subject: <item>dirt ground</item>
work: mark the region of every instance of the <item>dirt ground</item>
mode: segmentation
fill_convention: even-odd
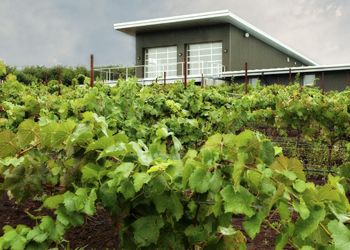
[[[85,249],[116,249],[118,243],[117,238],[117,233],[115,227],[113,227],[111,219],[105,211],[100,209],[95,216],[88,218],[83,226],[77,227],[71,230],[67,233],[65,238],[69,241],[69,245],[71,249],[75,249],[85,247]],[[0,205],[0,230],[6,225],[9,225],[14,227],[19,224],[23,224],[31,227],[35,226],[35,221],[30,218],[26,212],[35,215],[39,215],[39,213],[35,210],[41,206],[41,202],[29,201],[19,204],[17,204],[13,201],[8,199],[7,195],[3,194],[1,198]],[[52,215],[51,211],[45,210],[40,213],[40,215]]]

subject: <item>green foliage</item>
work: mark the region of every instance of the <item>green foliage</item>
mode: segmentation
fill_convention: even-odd
[[[72,67],[65,67],[58,65],[53,67],[37,66],[27,66],[22,69],[18,69],[14,67],[7,67],[7,72],[12,74],[16,76],[19,81],[27,85],[31,85],[33,83],[43,83],[47,84],[49,82],[53,80],[57,80],[67,86],[74,85],[74,78],[80,83],[78,84],[83,84],[84,78],[88,76],[89,74],[88,70],[84,67],[80,66],[74,68]],[[5,70],[3,74],[7,73],[6,72]]]
[[[0,59],[0,77],[6,74],[6,67],[3,61]]]
[[[282,249],[288,244],[300,249],[324,249],[328,247],[343,249],[348,248],[349,232],[348,224],[350,208],[342,178],[330,175],[326,184],[318,185],[308,182],[304,172],[303,164],[297,159],[284,156],[283,151],[261,134],[243,129],[257,122],[267,124],[278,129],[282,134],[292,127],[302,131],[305,137],[315,136],[316,131],[323,142],[348,135],[347,92],[324,96],[314,90],[305,90],[301,94],[296,86],[260,88],[241,98],[233,98],[227,92],[235,89],[225,86],[203,89],[190,85],[186,92],[181,85],[141,87],[134,82],[120,82],[116,87],[98,86],[93,88],[81,87],[67,87],[54,81],[49,86],[39,85],[23,86],[11,75],[0,87],[0,190],[6,192],[19,202],[25,199],[35,198],[42,201],[44,208],[52,210],[53,216],[41,216],[33,228],[22,225],[4,227],[0,242],[0,249],[46,249],[56,244],[65,244],[64,235],[70,228],[83,225],[85,216],[92,216],[102,207],[108,212],[119,231],[120,249],[245,249],[247,237],[254,239],[263,226],[269,226],[279,234],[275,249]],[[236,228],[231,224],[233,217],[243,220],[243,229]],[[269,222],[269,216],[278,214],[278,218],[273,224]],[[327,111],[327,107],[338,115],[334,116]],[[46,187],[53,187],[50,193]]]

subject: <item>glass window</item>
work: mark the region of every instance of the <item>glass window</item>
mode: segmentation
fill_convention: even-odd
[[[314,86],[316,79],[316,78],[315,74],[305,74],[303,77],[303,85],[306,86]]]
[[[177,76],[177,46],[172,46],[170,47],[149,48],[145,50],[145,67],[144,78],[151,78],[162,77],[165,71],[167,74],[167,76]]]
[[[222,42],[216,42],[214,43],[192,44],[188,46],[187,56],[188,66],[188,75],[197,75],[204,74],[211,75],[219,73],[222,71]]]

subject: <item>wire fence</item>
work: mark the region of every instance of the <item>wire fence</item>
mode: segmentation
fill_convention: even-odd
[[[317,175],[336,174],[339,169],[338,167],[348,161],[348,154],[346,146],[347,141],[341,140],[333,144],[328,144],[317,141],[304,141],[297,137],[276,137],[270,136],[271,141],[277,146],[281,147],[285,156],[290,157],[295,157],[299,159],[303,162],[304,167],[304,171],[309,174]]]

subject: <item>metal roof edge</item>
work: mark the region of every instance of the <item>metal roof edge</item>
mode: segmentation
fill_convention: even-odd
[[[170,23],[188,21],[201,19],[206,18],[210,18],[223,16],[227,16],[231,14],[233,14],[228,10],[221,10],[219,11],[205,12],[201,13],[182,15],[167,17],[158,18],[142,20],[134,21],[127,22],[117,23],[114,24],[114,28],[115,30],[131,28],[146,26],[151,25],[156,25]]]
[[[265,69],[258,69],[248,70],[248,75],[259,75],[263,74],[265,75],[278,74],[288,74],[290,70],[292,74],[293,73],[298,73],[315,72],[330,71],[335,70],[333,71],[346,70],[350,70],[350,64],[337,64],[333,65],[324,65],[310,66],[296,67],[292,67]],[[223,76],[241,76],[245,75],[245,70],[240,70],[238,71],[227,71],[222,73]]]

